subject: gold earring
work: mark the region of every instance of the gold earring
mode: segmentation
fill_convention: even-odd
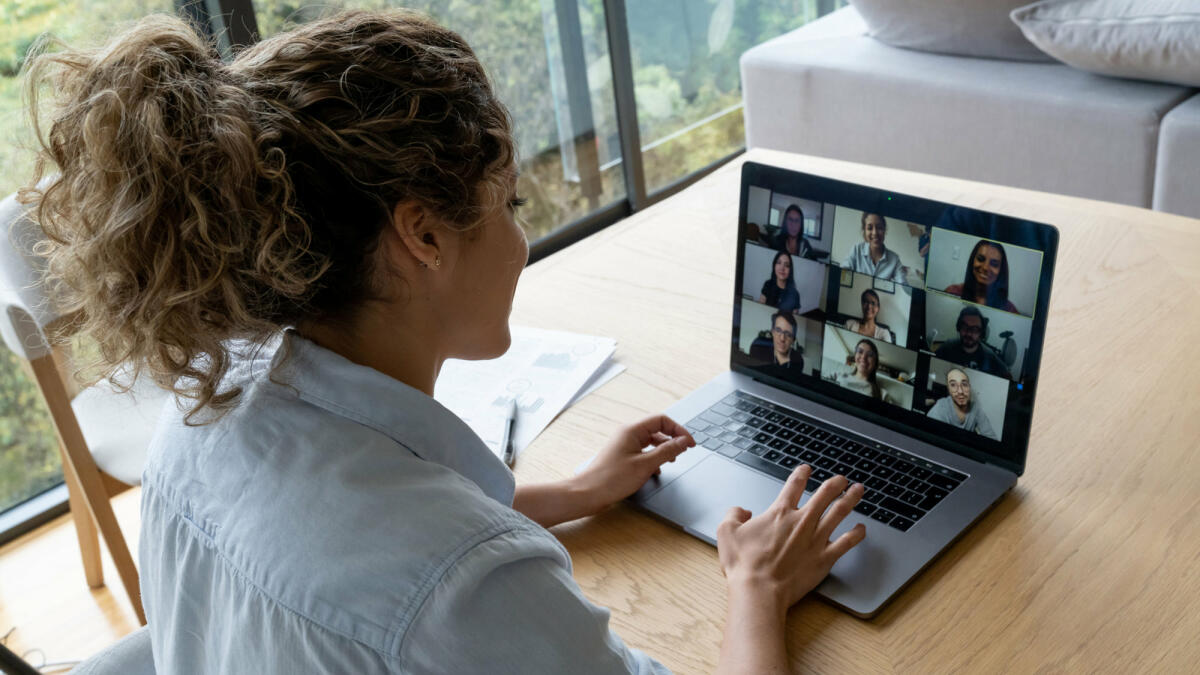
[[[435,268],[436,268],[440,269],[442,262],[440,255],[437,255],[435,259]]]

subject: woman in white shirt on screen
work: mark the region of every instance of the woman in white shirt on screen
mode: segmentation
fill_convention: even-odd
[[[879,214],[863,212],[861,219],[863,241],[855,244],[842,263],[841,267],[872,276],[890,280],[900,284],[906,284],[907,268],[903,266],[899,256],[885,246],[887,227],[887,220]]]
[[[877,373],[879,362],[878,350],[870,340],[862,339],[856,345],[853,357],[853,366],[850,371],[838,374],[837,381],[839,385],[865,395],[889,403],[893,402],[891,396],[878,385],[877,378]]]
[[[891,331],[877,324],[876,320],[880,309],[880,300],[878,295],[874,290],[866,289],[861,295],[862,319],[847,319],[846,328],[859,334],[892,343]]]
[[[512,474],[465,425],[430,397],[440,368],[447,358],[488,359],[508,349],[510,304],[529,250],[517,217],[515,145],[508,114],[463,38],[414,13],[352,11],[321,19],[249,46],[228,64],[185,23],[162,15],[145,18],[100,50],[56,52],[37,58],[30,77],[61,97],[46,124],[45,152],[62,173],[48,189],[29,193],[50,241],[49,265],[64,291],[63,308],[82,311],[82,331],[97,341],[110,374],[127,362],[175,392],[181,404],[166,409],[143,476],[140,574],[156,664],[160,672],[652,672],[663,667],[610,632],[607,612],[589,603],[573,580],[566,551],[544,527],[597,512],[629,495],[693,442],[682,425],[658,415],[619,430],[583,473],[555,483],[515,486]],[[861,525],[831,543],[830,533],[860,499],[863,489],[835,476],[798,510],[809,469],[802,468],[786,483],[774,507],[757,517],[735,507],[719,529],[718,554],[729,585],[729,611],[720,670],[781,671],[786,668],[785,610],[820,582],[837,558],[864,538]]]

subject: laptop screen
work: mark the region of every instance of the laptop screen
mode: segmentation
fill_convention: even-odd
[[[1023,471],[1028,441],[1058,235],[1051,226],[859,185],[746,162],[743,171],[731,366],[736,370],[951,450]]]

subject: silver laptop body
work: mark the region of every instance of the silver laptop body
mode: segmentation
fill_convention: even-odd
[[[868,537],[839,561],[815,592],[862,619],[874,616],[915,576],[1014,486],[1024,467],[1057,238],[1053,227],[747,162],[743,171],[731,368],[665,411],[694,432],[702,446],[684,453],[630,499],[636,504],[715,546],[717,528],[732,505],[761,514],[775,498],[786,475],[798,462],[850,470],[877,501],[846,518],[833,537],[862,522]],[[853,250],[879,221],[886,222],[885,246],[895,247],[903,272],[883,270],[888,279],[854,267]],[[867,339],[846,328],[867,317],[851,315],[873,295],[889,311],[881,339]],[[767,286],[781,277],[759,248],[767,248],[777,264],[787,252],[800,283],[798,306]],[[804,244],[785,244],[786,216],[804,210]],[[1004,299],[999,296],[997,254],[1003,257]],[[760,300],[779,294],[783,309]],[[875,386],[854,379],[861,371]],[[815,438],[841,443],[836,450]],[[965,379],[973,388],[962,396]],[[875,349],[875,369],[867,357]]]

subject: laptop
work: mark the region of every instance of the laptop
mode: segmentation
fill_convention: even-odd
[[[692,431],[698,446],[668,465],[631,498],[635,504],[715,546],[717,528],[731,505],[761,513],[774,501],[785,478],[802,462],[814,468],[804,500],[828,477],[839,474],[866,485],[865,497],[832,537],[864,522],[868,537],[837,562],[815,593],[862,619],[876,615],[902,588],[1014,486],[1025,467],[1058,238],[1052,226],[838,180],[747,162],[742,171],[729,369],[665,411]]]

